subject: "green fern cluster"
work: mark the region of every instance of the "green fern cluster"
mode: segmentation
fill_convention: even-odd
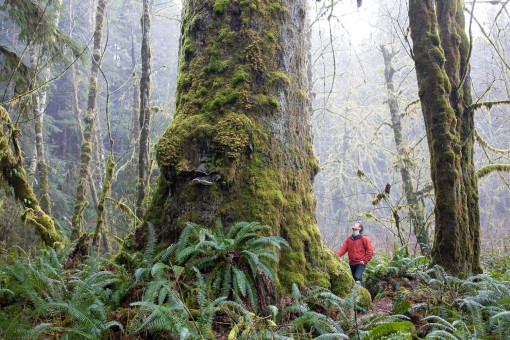
[[[428,339],[483,339],[487,338],[504,339],[510,338],[510,282],[505,280],[505,274],[499,274],[496,278],[487,274],[473,276],[464,280],[448,273],[440,266],[428,267],[426,260],[421,257],[409,258],[402,252],[396,251],[392,259],[378,257],[367,271],[371,277],[367,280],[367,286],[390,282],[395,290],[392,294],[394,299],[393,312],[403,313],[402,318],[408,318],[412,316],[419,326],[416,332],[421,336]],[[377,327],[365,334],[372,334]],[[414,280],[411,285],[409,279]]]
[[[125,294],[121,290],[128,287],[121,282],[122,275],[99,269],[98,259],[92,259],[89,264],[84,264],[81,271],[73,273],[65,270],[64,262],[68,254],[64,251],[59,252],[51,249],[41,251],[39,255],[32,259],[20,249],[14,249],[7,258],[7,263],[0,266],[0,304],[5,307],[0,310],[0,338],[12,338],[35,339],[59,334],[63,337],[73,338],[96,339],[113,327],[124,328],[118,321],[108,321],[108,314],[112,307],[118,304],[120,297]]]
[[[424,258],[410,258],[400,251],[391,258],[377,258],[369,266],[367,283],[384,282],[392,284],[393,312],[360,314],[359,300],[361,287],[356,284],[346,297],[340,298],[324,288],[298,289],[297,285],[292,286],[290,295],[282,296],[279,303],[262,308],[260,295],[266,296],[272,288],[268,282],[275,279],[274,265],[278,259],[276,250],[287,243],[278,237],[263,236],[268,227],[253,223],[240,222],[225,232],[220,224],[212,231],[190,223],[177,243],[155,255],[155,230],[150,224],[145,252],[132,255],[132,273],[104,257],[90,257],[76,270],[64,269],[69,250],[45,250],[31,257],[19,249],[13,249],[0,268],[0,338],[68,338],[93,339],[113,337],[203,339],[226,336],[230,339],[413,339],[420,338],[443,339],[510,339],[510,285],[508,281],[485,274],[462,280],[449,274],[439,266],[428,267]]]
[[[455,309],[443,310],[445,317],[433,316],[426,318],[428,322],[427,326],[434,330],[428,334],[426,338],[441,338],[445,336],[455,339],[459,339],[474,338],[478,339],[489,338],[506,339],[510,338],[510,282],[506,281],[498,281],[486,274],[480,274],[469,278],[465,280],[454,279],[458,287],[458,291],[462,297],[456,300]]]
[[[212,294],[216,297],[232,298],[236,296],[247,302],[255,311],[259,306],[264,308],[264,297],[275,292],[273,284],[276,279],[274,266],[278,261],[278,253],[274,250],[288,245],[284,239],[278,236],[265,236],[261,234],[265,231],[270,230],[269,226],[261,225],[256,222],[237,222],[225,232],[221,223],[218,222],[214,231],[189,222],[177,243],[170,247],[164,257],[170,256],[173,263],[184,267],[187,274],[194,275],[192,268],[196,268],[205,275],[208,286],[212,288]]]

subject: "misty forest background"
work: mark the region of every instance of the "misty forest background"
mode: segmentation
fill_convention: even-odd
[[[317,220],[324,243],[335,250],[355,220],[365,221],[366,231],[379,251],[391,251],[395,241],[403,241],[417,251],[402,186],[400,163],[404,157],[410,161],[415,190],[422,193],[428,235],[433,233],[433,195],[429,173],[427,144],[417,93],[417,84],[409,49],[407,6],[403,1],[368,1],[359,9],[350,1],[336,3],[332,11],[323,1],[311,4],[311,63],[313,74],[313,108],[312,121],[315,151],[322,167],[313,184],[317,198]],[[139,2],[113,1],[107,7],[101,71],[98,81],[98,98],[99,126],[96,138],[100,142],[94,153],[92,173],[96,189],[100,194],[109,148],[106,121],[106,97],[109,96],[108,109],[117,167],[110,196],[135,210],[136,198],[137,158],[133,153],[137,139],[133,134],[139,111],[137,90],[140,78],[141,8]],[[86,49],[80,57],[84,60],[40,60],[35,69],[51,68],[51,80],[42,89],[47,92],[47,102],[43,109],[45,158],[48,165],[52,215],[66,232],[70,231],[80,153],[80,146],[74,114],[85,111],[92,42],[95,8],[93,2],[63,2],[59,15],[58,27]],[[153,114],[150,129],[151,150],[172,119],[177,78],[181,5],[179,1],[154,1],[152,7],[151,48],[152,52],[151,93],[150,106]],[[507,36],[507,13],[482,2],[476,8],[477,16],[472,24],[473,48],[471,60],[475,102],[503,100],[509,96],[508,67],[505,63]],[[504,173],[494,172],[479,180],[482,239],[483,250],[505,252],[510,232],[508,183]],[[2,101],[22,131],[21,146],[31,182],[36,193],[40,184],[37,171],[33,110],[25,104],[33,94],[15,104],[11,101],[14,81],[11,74],[3,73]],[[3,188],[1,218],[1,245],[4,250],[15,244],[27,249],[33,248],[37,240],[32,228],[19,228],[22,209]],[[495,149],[507,149],[507,107],[501,105],[478,110],[476,118],[477,133]],[[385,78],[385,67],[382,47],[393,54],[394,81],[404,139],[400,151],[396,150]],[[4,12],[1,23],[1,45],[28,59],[28,41],[20,39],[18,28]],[[121,239],[135,227],[135,222],[114,204],[106,204],[108,232]],[[507,162],[508,153],[494,153],[478,143],[475,152],[477,170],[487,164]],[[85,211],[84,230],[92,231],[95,225],[96,207],[90,203]],[[392,186],[389,200],[378,205],[372,205],[372,197],[383,190],[387,182]],[[158,173],[153,150],[150,154],[152,186]],[[398,239],[393,210],[400,215],[401,240]],[[78,108],[74,106],[73,85],[77,88]],[[358,178],[357,170],[362,170],[367,177]],[[150,201],[150,192],[143,203]]]
[[[124,248],[126,238],[136,232],[155,195],[160,170],[156,161],[156,144],[174,118],[178,80],[182,6],[179,0],[153,0],[144,2],[133,0],[110,0],[105,8],[100,49],[93,55],[98,0],[3,0],[0,4],[0,104],[8,113],[11,125],[1,117],[3,126],[20,131],[12,151],[22,156],[26,178],[44,210],[54,220],[57,232],[75,243],[83,233],[100,234],[99,256],[113,256]],[[387,319],[385,323],[399,324],[383,335],[396,334],[425,337],[434,329],[462,336],[508,335],[508,329],[496,331],[498,324],[493,318],[484,333],[475,327],[462,330],[451,322],[450,313],[437,312],[438,321],[427,329],[411,317],[417,313],[432,315],[432,308],[423,313],[420,299],[406,300],[407,294],[418,284],[396,283],[396,277],[408,277],[417,268],[427,273],[420,256],[427,262],[434,240],[434,194],[430,171],[430,156],[412,52],[408,2],[400,0],[334,1],[308,1],[308,67],[299,71],[310,78],[311,120],[314,150],[321,167],[312,183],[316,198],[316,220],[324,246],[334,251],[338,249],[356,221],[362,222],[376,252],[376,258],[366,274],[368,290],[374,299],[386,289],[379,282],[386,281],[396,292],[401,285],[408,290],[388,302],[382,297],[369,313],[372,318],[379,312],[402,315],[402,320]],[[493,103],[476,106],[474,140],[474,163],[478,176],[481,258],[486,272],[492,264],[498,274],[483,280],[508,278],[510,231],[509,137],[510,59],[510,15],[507,1],[485,1],[465,2],[466,30],[472,43],[469,56],[473,103]],[[27,202],[20,201],[9,183],[0,180],[0,251],[2,262],[9,264],[23,251],[28,262],[41,250],[41,236],[26,210]],[[90,338],[97,338],[111,327],[114,339],[124,327],[141,337],[158,335],[163,326],[149,328],[150,308],[134,316],[139,324],[128,326],[132,316],[127,309],[105,317]],[[96,119],[90,140],[91,158],[84,199],[80,207],[76,208],[84,126]],[[365,323],[365,330],[346,326],[356,315],[356,308],[366,314],[369,303],[356,307],[354,302],[346,303],[354,313],[344,315],[343,331],[336,330],[337,338],[360,335],[377,338],[373,333],[378,324]],[[442,293],[434,305],[452,303],[462,295],[446,290],[462,285],[441,271]],[[253,319],[249,326],[212,330],[217,337],[223,332],[240,336],[243,327],[258,335],[267,323]],[[288,332],[285,336],[329,334],[312,326],[318,319],[309,320]],[[32,334],[82,334],[66,330],[70,323],[63,322],[46,333],[47,323]],[[97,117],[89,115],[91,87],[97,89]],[[101,60],[97,73],[97,86],[91,86],[91,60]],[[134,288],[147,273],[147,282],[155,282],[158,271],[153,268],[137,277]],[[55,25],[51,34],[35,28],[41,18]],[[37,4],[37,10],[29,20],[19,13],[28,8],[26,4]],[[90,273],[101,270],[115,271],[112,263],[87,269]],[[139,157],[144,137],[148,146],[147,159],[142,162]],[[246,314],[243,320],[230,317],[226,324],[248,324]],[[143,289],[126,290],[134,293],[132,302],[141,299]],[[7,271],[4,266],[0,287],[8,287]],[[290,313],[274,322],[284,324],[297,314]],[[412,277],[433,286],[432,273],[427,277]],[[0,305],[11,305],[4,289]],[[418,332],[400,324],[412,320]],[[409,187],[414,192],[415,206],[409,204]],[[146,131],[142,122],[148,113],[151,121]],[[139,178],[140,165],[147,173],[145,180]],[[500,289],[510,289],[506,280],[498,283]],[[275,74],[279,81],[289,82],[288,76]],[[500,312],[508,313],[508,302],[502,303]],[[143,26],[145,14],[150,16],[150,26]],[[214,14],[222,14],[220,5],[214,4]],[[180,273],[176,268],[170,278],[178,280]],[[148,83],[150,88],[148,97],[141,96]],[[80,265],[66,263],[64,267],[76,269]],[[294,301],[299,300],[299,293],[294,286]],[[172,328],[171,332],[194,338]],[[76,221],[78,208],[84,214]],[[339,317],[338,310],[328,317]],[[163,297],[161,305],[172,299]]]

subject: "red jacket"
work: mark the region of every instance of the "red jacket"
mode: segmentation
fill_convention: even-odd
[[[373,248],[368,238],[364,234],[360,237],[355,239],[351,236],[347,237],[344,243],[338,251],[337,254],[339,256],[343,256],[347,251],[349,259],[349,264],[352,265],[360,264],[362,260],[365,265],[370,261],[374,253]]]

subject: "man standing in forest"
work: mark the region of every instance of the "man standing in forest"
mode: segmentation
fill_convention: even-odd
[[[357,222],[352,227],[353,232],[345,241],[337,253],[338,256],[342,256],[346,253],[348,253],[349,263],[352,275],[355,281],[359,284],[363,286],[362,275],[365,269],[365,265],[370,261],[374,253],[374,251],[370,241],[366,236],[362,234],[364,229],[361,223]]]

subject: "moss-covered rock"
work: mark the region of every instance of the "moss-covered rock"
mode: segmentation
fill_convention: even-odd
[[[372,329],[368,334],[363,337],[364,340],[394,339],[409,340],[415,339],[416,330],[413,323],[409,321],[402,321],[400,322],[392,322],[381,324]]]

